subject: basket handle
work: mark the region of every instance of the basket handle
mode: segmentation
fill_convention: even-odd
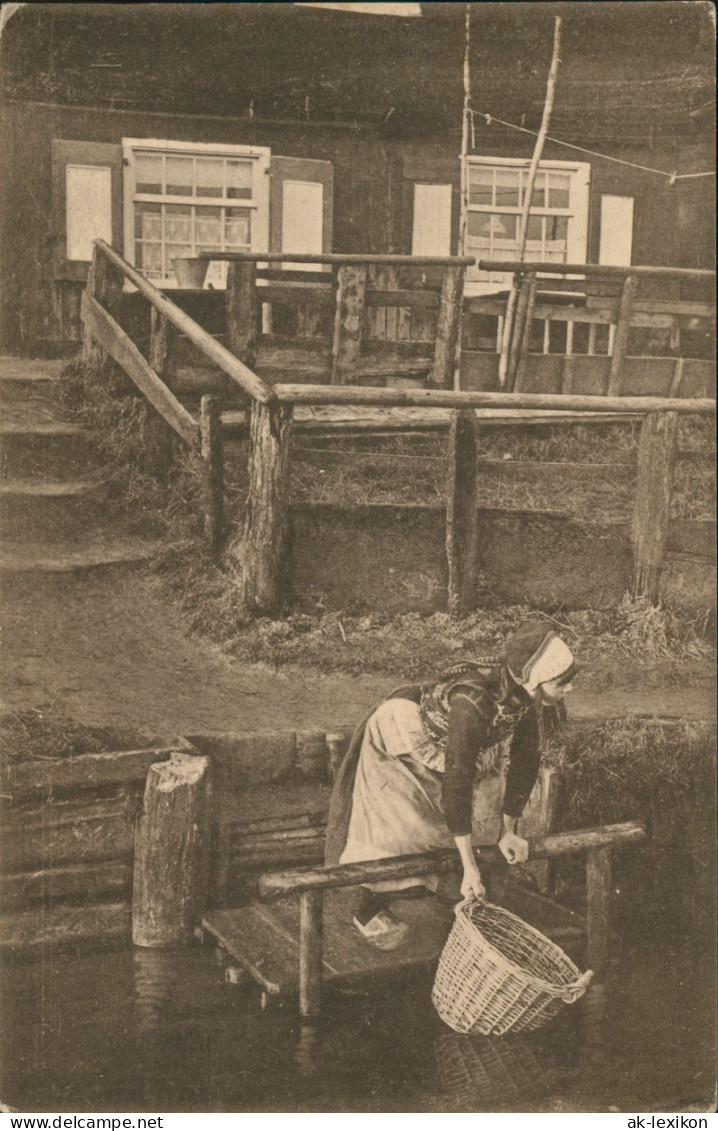
[[[457,918],[463,913],[465,909],[474,904],[488,904],[488,900],[484,898],[469,897],[469,898],[464,899],[454,906],[454,912]]]
[[[584,994],[593,977],[593,971],[589,969],[586,971],[570,985],[563,988],[560,997],[567,1004],[573,1004]]]

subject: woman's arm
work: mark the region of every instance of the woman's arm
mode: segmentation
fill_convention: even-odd
[[[540,735],[536,710],[531,710],[519,721],[511,741],[509,767],[507,773],[501,829],[498,844],[499,850],[510,865],[528,860],[528,842],[516,833],[517,824],[535,784],[540,766]]]
[[[471,834],[461,836],[455,836],[455,841],[463,866],[463,878],[461,886],[461,894],[465,899],[472,898],[485,899],[485,890],[473,850]]]

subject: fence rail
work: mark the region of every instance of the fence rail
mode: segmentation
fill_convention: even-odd
[[[197,424],[174,393],[176,334],[182,334],[249,399],[249,486],[243,530],[223,550],[227,559],[241,564],[243,601],[249,609],[269,613],[282,605],[289,553],[289,469],[295,405],[368,406],[395,415],[417,409],[451,409],[446,537],[450,610],[465,613],[475,606],[474,581],[479,544],[476,497],[478,458],[476,410],[501,410],[518,417],[527,412],[555,412],[576,419],[576,413],[602,414],[614,421],[639,414],[644,417],[639,448],[633,528],[634,591],[656,599],[667,529],[678,414],[713,414],[716,401],[706,398],[620,396],[621,368],[639,278],[712,279],[712,273],[669,268],[607,268],[595,266],[499,262],[490,266],[515,272],[520,318],[505,354],[514,366],[513,390],[490,392],[453,389],[465,274],[471,258],[364,255],[303,255],[268,253],[207,253],[202,259],[225,259],[229,262],[226,294],[227,346],[221,344],[104,242],[98,239],[83,307],[85,358],[112,356],[158,413],[154,439],[154,464],[162,469],[168,448],[168,428],[201,453],[205,470],[204,519],[206,534],[216,555],[222,551],[224,520],[223,438],[232,423],[216,397],[203,396]],[[622,280],[607,396],[583,396],[569,393],[539,394],[518,391],[536,305],[537,272],[560,274],[605,275]],[[277,383],[273,388],[254,372],[264,291],[269,298],[289,296],[305,306],[308,300],[334,312],[332,385]],[[367,305],[407,331],[405,311],[434,318],[433,356],[402,363],[409,368],[424,366],[431,371],[431,389],[362,387],[346,383],[356,372]],[[127,282],[150,303],[152,322],[148,361],[121,325],[122,291]],[[257,285],[262,263],[327,265],[337,269],[331,281],[292,283],[274,279],[264,288]],[[400,284],[402,268],[439,268],[429,289],[410,290]],[[431,342],[404,340],[393,346],[431,348]]]

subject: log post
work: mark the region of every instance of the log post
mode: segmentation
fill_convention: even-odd
[[[103,254],[96,249],[94,264],[94,296],[101,305],[119,322],[121,309],[124,278],[122,271]]]
[[[498,368],[498,390],[505,390],[507,386],[507,381],[509,366],[509,357],[512,333],[521,282],[521,273],[515,272],[512,279],[511,289],[508,296],[503,322],[499,349]]]
[[[224,523],[224,480],[223,441],[220,400],[217,396],[206,395],[201,398],[199,419],[200,437],[200,451],[203,462],[204,478],[202,507],[204,532],[210,547],[211,554],[215,559],[219,557],[221,546]]]
[[[335,320],[332,353],[332,384],[347,384],[354,370],[360,353],[363,330],[367,267],[359,265],[345,265],[338,268],[337,277]]]
[[[475,607],[476,572],[478,563],[477,489],[478,461],[477,425],[472,411],[457,411],[452,420],[449,443],[448,493],[446,520],[446,550],[448,570],[448,610],[453,615],[464,615]]]
[[[650,413],[643,421],[639,442],[636,492],[632,528],[633,568],[632,593],[634,597],[645,596],[653,603],[658,603],[659,583],[670,516],[671,489],[677,436],[677,415],[673,413]]]
[[[252,406],[249,445],[249,484],[243,536],[230,550],[230,554],[238,559],[242,567],[241,593],[244,606],[252,611],[269,612],[280,607],[285,596],[285,583],[288,565],[289,535],[288,502],[290,453],[293,411],[292,406],[278,403],[266,404],[254,402]]]
[[[633,274],[628,274],[624,281],[620,302],[615,335],[613,339],[613,346],[608,379],[607,396],[619,396],[621,391],[623,361],[627,348],[633,305],[638,287],[638,277]]]
[[[586,856],[587,914],[588,953],[587,958],[588,966],[598,976],[604,971],[610,936],[611,887],[612,883],[611,846],[588,849]]]
[[[132,938],[135,945],[149,947],[166,946],[189,942],[206,903],[209,876],[210,806],[210,763],[207,757],[174,752],[166,762],[157,763],[150,767],[145,788],[142,813],[137,826],[135,844],[132,919]]]
[[[562,362],[561,377],[561,383],[560,390],[562,394],[571,394],[573,390],[575,370],[574,365],[574,355],[565,355]]]
[[[521,279],[516,306],[515,313],[508,350],[508,359],[506,379],[506,385],[507,391],[512,391],[522,345],[526,315],[531,289],[531,272],[527,272]]]
[[[313,1017],[319,1014],[321,1007],[322,977],[323,915],[323,894],[321,890],[311,890],[302,893],[300,900],[300,966],[299,979],[300,1014],[304,1017]]]
[[[147,406],[143,432],[144,447],[143,458],[143,471],[161,480],[166,477],[172,462],[174,440],[172,430],[160,415],[151,406]],[[176,381],[175,347],[176,340],[174,329],[165,316],[152,305],[151,310],[151,329],[149,353],[149,365],[171,391]]]
[[[91,372],[97,372],[102,366],[108,355],[93,335],[90,328],[91,322],[87,313],[89,300],[95,297],[96,289],[96,266],[100,253],[94,247],[92,261],[89,267],[86,286],[82,294],[81,305],[81,314],[83,325],[82,354],[82,361],[87,370]]]
[[[461,317],[465,272],[465,267],[445,267],[437,322],[435,347],[430,386],[440,388],[454,388],[454,375],[457,369],[457,351],[460,347],[460,337]]]
[[[510,376],[510,386],[514,392],[520,392],[526,370],[537,288],[536,272],[528,272],[527,277],[527,299],[520,345],[517,357],[515,373]]]
[[[255,262],[234,261],[228,264],[225,300],[228,340],[228,348],[246,365],[252,370],[256,364],[258,345],[258,331],[260,314],[256,285],[256,276],[257,266]]]

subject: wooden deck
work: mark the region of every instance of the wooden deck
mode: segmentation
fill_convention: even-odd
[[[391,975],[414,968],[429,968],[438,958],[453,921],[453,912],[448,905],[430,896],[420,900],[397,900],[393,906],[398,916],[410,924],[412,931],[405,945],[393,952],[382,952],[367,944],[352,925],[352,914],[357,902],[357,888],[342,888],[326,892],[323,919],[322,979],[324,983],[345,984]],[[267,994],[280,998],[296,995],[299,989],[300,947],[300,916],[298,899],[292,896],[269,902],[258,900],[243,908],[213,911],[203,918],[203,928],[225,951],[229,961],[242,967]],[[548,899],[518,886],[507,886],[500,896],[502,905],[520,915],[573,955],[579,955],[585,941],[585,923],[579,916]]]

